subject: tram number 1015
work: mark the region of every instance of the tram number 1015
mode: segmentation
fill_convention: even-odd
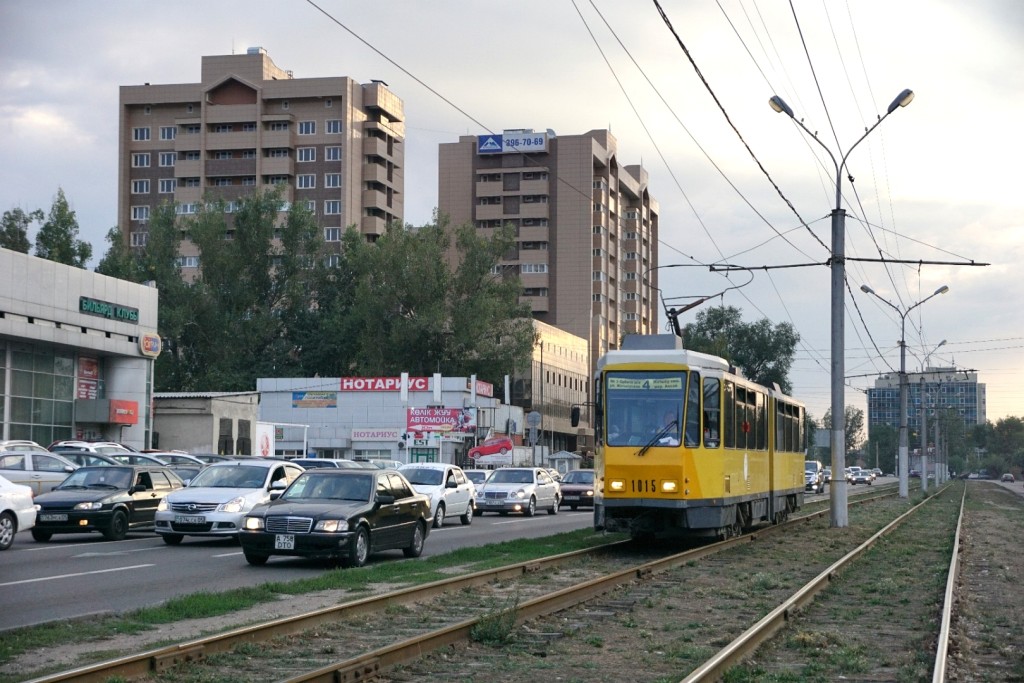
[[[657,483],[655,479],[646,480],[644,479],[638,479],[636,480],[631,480],[631,486],[632,488],[631,493],[658,493]]]

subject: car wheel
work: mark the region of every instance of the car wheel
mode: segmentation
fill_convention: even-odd
[[[474,514],[474,509],[472,504],[468,504],[466,510],[466,511],[460,518],[460,522],[464,525],[469,525],[472,523]]]
[[[128,526],[128,519],[126,514],[122,511],[118,510],[113,513],[109,527],[103,533],[104,537],[109,540],[116,541],[122,540],[127,536]]]
[[[506,447],[501,447],[500,450],[500,454],[503,455],[507,454],[507,452],[508,452]]]
[[[524,516],[529,517],[535,516],[536,508],[536,501],[532,496],[526,508],[523,512]]]
[[[560,501],[558,497],[556,496],[553,506],[548,510],[549,515],[557,515],[559,511]]]
[[[161,534],[163,540],[165,544],[170,545],[179,545],[183,541],[184,535],[180,534]]]
[[[6,550],[12,545],[17,529],[16,519],[12,513],[4,512],[0,514],[0,551]]]
[[[438,507],[435,513],[433,520],[433,528],[441,528],[443,525],[445,517],[445,507],[443,503],[439,503]]]
[[[51,532],[39,529],[33,528],[31,532],[33,539],[38,542],[46,542],[50,540],[52,536]]]
[[[403,550],[405,557],[412,558],[419,557],[423,551],[425,534],[424,523],[417,522],[414,529],[411,544]]]
[[[364,566],[369,556],[370,542],[370,538],[369,531],[364,527],[359,527],[350,547],[349,555],[345,564],[351,567],[360,567]]]
[[[266,564],[268,560],[268,555],[244,552],[244,557],[248,564],[255,566],[261,566]]]

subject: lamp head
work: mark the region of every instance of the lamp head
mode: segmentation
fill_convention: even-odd
[[[907,106],[914,98],[914,92],[909,89],[904,89],[892,102],[887,109],[887,115],[892,113],[896,108]]]
[[[949,287],[945,285],[943,285],[943,286],[936,290],[933,296],[936,295],[947,293],[949,291]]]
[[[787,114],[790,118],[794,118],[794,114],[792,109],[779,97],[773,95],[768,102],[774,111]]]
[[[868,285],[864,284],[865,285],[861,285],[860,289],[864,292],[870,294],[874,294],[874,292]]]
[[[947,343],[947,340],[943,339],[936,347],[937,350],[940,346],[941,347]]]

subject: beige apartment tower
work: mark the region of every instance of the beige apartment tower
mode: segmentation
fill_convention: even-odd
[[[381,81],[361,84],[347,77],[294,78],[291,71],[280,70],[262,48],[250,48],[245,54],[202,57],[201,83],[120,87],[118,206],[118,226],[132,247],[145,245],[150,213],[163,202],[174,202],[180,215],[194,214],[202,202],[214,197],[226,200],[230,212],[235,201],[261,187],[284,185],[286,202],[302,202],[313,211],[328,244],[339,242],[342,231],[355,225],[369,241],[377,239],[392,221],[403,222],[404,162],[404,103]],[[198,264],[188,242],[182,246],[183,273]]]
[[[580,135],[555,135],[553,131],[507,130],[500,134],[460,137],[458,142],[439,145],[439,211],[449,216],[453,225],[471,224],[486,232],[509,222],[517,228],[518,244],[502,265],[516,270],[522,281],[524,299],[530,302],[536,319],[587,340],[591,362],[609,349],[618,348],[623,334],[655,332],[657,325],[657,281],[658,205],[649,192],[647,171],[640,165],[620,165],[615,137],[608,130],[593,130]]]

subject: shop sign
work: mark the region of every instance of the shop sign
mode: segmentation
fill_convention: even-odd
[[[98,316],[113,320],[138,324],[139,318],[139,311],[137,308],[129,307],[88,297],[81,296],[79,302],[79,311],[85,314]]]
[[[401,391],[401,377],[348,377],[340,379],[340,391]],[[429,377],[409,377],[409,391],[429,391]]]
[[[144,356],[156,358],[161,353],[162,347],[162,341],[159,335],[151,333],[143,333],[139,339],[140,351]]]
[[[337,392],[331,391],[304,391],[302,392],[292,392],[292,408],[337,408]]]
[[[351,431],[351,439],[354,441],[398,441],[401,437],[402,432],[398,429],[364,428],[353,427]]]
[[[109,415],[108,419],[110,424],[122,424],[133,425],[138,423],[138,403],[135,401],[111,399],[109,402]]]
[[[407,431],[414,432],[476,433],[476,408],[407,408]]]

